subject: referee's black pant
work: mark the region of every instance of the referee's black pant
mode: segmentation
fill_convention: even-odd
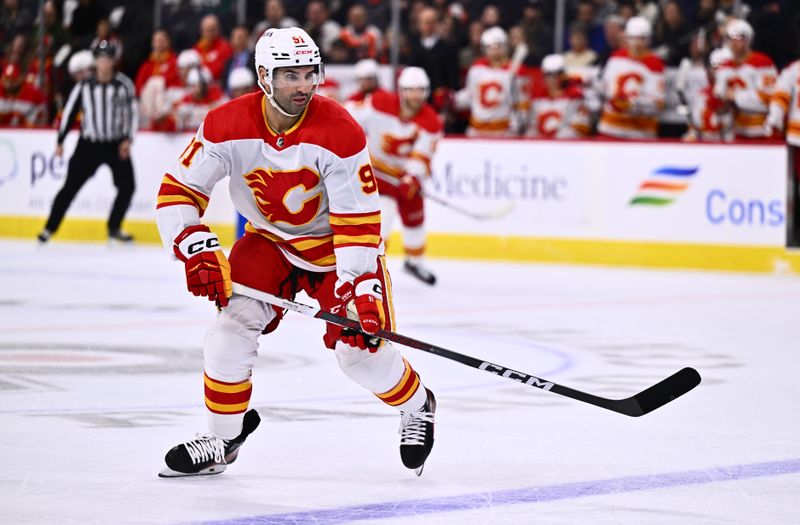
[[[121,222],[130,205],[135,187],[133,168],[130,157],[124,160],[120,158],[119,151],[120,141],[94,143],[79,138],[74,154],[69,162],[65,184],[56,196],[45,228],[52,233],[56,232],[75,196],[83,186],[95,173],[100,166],[104,164],[108,165],[112,173],[114,184],[118,192],[108,220],[108,229],[110,233],[120,229]]]

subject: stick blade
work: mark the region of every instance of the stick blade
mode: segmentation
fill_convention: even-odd
[[[623,413],[635,417],[645,415],[683,395],[701,383],[701,376],[696,370],[690,367],[686,367],[629,399],[634,402],[626,405]]]

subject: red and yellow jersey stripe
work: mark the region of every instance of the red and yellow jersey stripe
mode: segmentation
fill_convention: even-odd
[[[333,234],[333,248],[340,248],[350,246],[357,246],[375,248],[379,247],[381,240],[380,236],[381,222],[381,218],[380,211],[372,212],[347,214],[330,213],[330,223]]]
[[[336,258],[333,250],[334,246],[334,234],[329,234],[318,236],[307,236],[299,237],[287,240],[282,238],[275,234],[266,230],[257,228],[248,222],[244,227],[247,232],[259,234],[265,237],[293,255],[311,264],[321,267],[333,267],[336,263]]]
[[[178,205],[187,205],[194,206],[198,211],[200,217],[202,217],[208,205],[209,197],[201,192],[191,188],[180,182],[170,174],[165,174],[160,187],[157,198],[157,209],[169,206]]]

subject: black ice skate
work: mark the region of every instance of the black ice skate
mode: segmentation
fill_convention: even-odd
[[[246,439],[258,426],[261,419],[255,410],[251,409],[244,416],[242,432],[236,438],[229,440],[224,440],[209,434],[198,434],[193,440],[173,447],[166,455],[165,460],[167,467],[159,473],[159,477],[178,477],[219,474],[225,471],[227,465],[232,463],[236,460],[239,449]]]
[[[421,264],[406,260],[404,264],[404,270],[411,275],[423,282],[431,286],[436,283],[436,277],[425,267]]]
[[[427,400],[424,406],[418,411],[401,412],[401,421],[400,432],[401,436],[400,449],[401,458],[405,466],[410,469],[414,469],[419,477],[422,473],[424,464],[432,449],[434,441],[434,416],[436,409],[436,401],[432,392],[426,388]]]
[[[109,232],[109,241],[113,243],[126,244],[132,244],[135,238],[130,234],[121,230],[114,230]]]

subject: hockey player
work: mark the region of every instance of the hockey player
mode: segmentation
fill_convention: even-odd
[[[529,110],[527,73],[519,62],[510,60],[508,38],[505,31],[497,26],[483,31],[481,38],[481,46],[485,56],[474,63],[468,70],[464,88],[455,94],[455,108],[470,110],[469,124],[466,133],[469,137],[500,137],[518,134],[522,130],[524,117]]]
[[[421,469],[433,445],[434,395],[423,386],[417,373],[393,345],[370,336],[382,328],[393,329],[394,321],[390,283],[383,260],[380,234],[380,202],[363,131],[341,106],[327,98],[313,96],[323,76],[319,48],[301,28],[267,29],[256,44],[255,61],[260,92],[242,96],[210,112],[173,168],[165,175],[160,189],[156,213],[159,232],[168,251],[184,263],[189,291],[217,302],[220,310],[203,343],[205,397],[209,431],[171,449],[166,456],[165,477],[221,473],[236,458],[242,442],[260,424],[257,412],[248,409],[252,388],[250,379],[257,355],[258,337],[276,330],[283,314],[260,300],[232,293],[232,282],[290,299],[303,290],[326,310],[338,312],[360,322],[363,333],[328,325],[322,341],[333,350],[343,373],[401,413],[400,455],[406,468]],[[235,208],[248,219],[245,235],[234,244],[228,261],[216,236],[200,221],[215,183],[227,178]]]
[[[729,106],[713,93],[713,87],[715,83],[716,73],[721,67],[732,59],[732,54],[726,46],[713,51],[709,54],[707,66],[707,80],[705,85],[693,95],[688,95],[688,125],[689,129],[683,138],[687,141],[729,142],[733,140],[733,114]]]
[[[800,61],[795,61],[783,69],[778,78],[775,90],[771,99],[769,113],[766,123],[765,135],[771,136],[777,132],[784,131],[786,140],[789,147],[791,161],[794,168],[794,183],[793,188],[794,208],[794,244],[800,243],[800,201]]]
[[[250,68],[238,67],[231,70],[228,80],[228,85],[231,92],[230,94],[230,98],[236,98],[246,94],[260,91],[255,85],[255,78]]]
[[[180,102],[176,104],[174,109],[175,129],[179,131],[190,131],[196,129],[202,122],[208,112],[226,101],[224,95],[219,87],[212,80],[206,69],[197,67],[191,70],[187,75],[186,84],[190,91]]]
[[[545,79],[546,93],[540,96],[532,96],[530,124],[527,132],[527,136],[545,138],[576,138],[587,137],[590,133],[590,120],[589,115],[584,105],[584,96],[579,80],[569,78],[565,71],[565,63],[562,55],[553,54],[545,57],[542,62],[541,67]]]
[[[765,124],[769,108],[770,98],[774,90],[777,74],[777,70],[773,62],[767,55],[751,50],[751,44],[754,34],[752,27],[744,20],[735,19],[728,23],[725,30],[728,41],[727,45],[733,56],[732,60],[722,65],[716,76],[714,94],[724,102],[730,105],[734,111],[734,132],[738,139],[761,139],[768,138]]]
[[[649,50],[649,43],[652,31],[650,22],[641,17],[631,17],[625,25],[626,49],[614,52],[606,65],[601,78],[601,88],[604,101],[598,129],[599,133],[611,137],[625,139],[656,139],[658,128],[658,116],[664,106],[665,92],[663,61]]]
[[[347,100],[354,102],[362,102],[372,94],[377,91],[384,91],[380,88],[379,77],[379,67],[377,62],[372,59],[362,59],[354,65],[354,73],[358,86],[358,91],[351,95]]]
[[[422,192],[422,181],[430,175],[430,164],[436,143],[443,133],[443,125],[436,111],[426,101],[430,87],[429,79],[422,68],[408,67],[403,70],[398,79],[398,94],[393,94],[382,90],[376,91],[362,102],[351,102],[346,106],[365,131],[382,202],[382,220],[381,235],[384,240],[389,238],[395,218],[399,213],[403,228],[403,243],[406,256],[404,270],[429,285],[435,284],[436,278],[424,263],[425,243],[424,216],[424,202]]]

